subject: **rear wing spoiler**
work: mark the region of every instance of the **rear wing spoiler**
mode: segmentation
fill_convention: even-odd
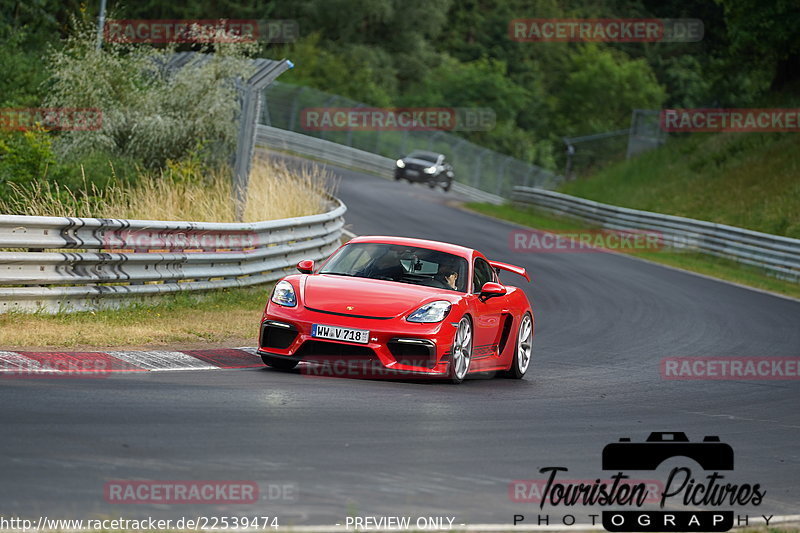
[[[495,261],[489,261],[490,266],[493,268],[508,271],[521,276],[525,278],[529,282],[531,281],[529,276],[525,268],[504,263]]]

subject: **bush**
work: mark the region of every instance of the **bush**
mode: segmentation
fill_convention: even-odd
[[[36,106],[40,100],[43,83],[46,77],[44,70],[39,67],[41,63],[40,52],[36,43],[31,43],[27,32],[23,30],[16,30],[0,26],[0,40],[3,44],[0,49],[0,107],[17,107]]]
[[[168,160],[179,160],[194,152],[199,142],[203,147],[203,160],[212,166],[227,163],[235,147],[237,133],[236,122],[239,106],[235,84],[236,77],[246,78],[253,71],[247,56],[256,46],[247,42],[216,44],[211,55],[211,46],[204,46],[192,61],[179,70],[168,71],[163,66],[175,49],[132,44],[107,42],[97,51],[94,29],[88,22],[75,22],[73,32],[67,39],[62,49],[53,51],[49,57],[49,67],[52,73],[51,85],[45,104],[52,107],[93,108],[102,111],[102,127],[95,131],[71,131],[60,135],[54,146],[57,154],[73,159],[98,150],[139,161],[147,168],[162,168]]]
[[[56,183],[71,190],[77,190],[83,186],[102,188],[112,183],[129,184],[136,180],[138,170],[136,161],[128,157],[114,156],[101,152],[94,152],[86,154],[78,160],[59,161],[53,150],[54,136],[43,129],[39,128],[26,131],[0,131],[0,198],[9,198],[13,187],[29,190],[38,182]]]
[[[38,179],[44,179],[56,164],[56,160],[52,150],[51,139],[43,130],[39,129],[21,132],[0,130],[0,197],[7,196],[10,183],[22,185]]]

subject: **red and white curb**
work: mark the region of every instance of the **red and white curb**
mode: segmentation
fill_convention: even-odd
[[[63,352],[0,351],[0,377],[14,377],[35,376],[46,377],[106,375],[110,373],[125,372],[189,370],[213,370],[264,367],[254,348],[235,348],[231,349],[218,349],[171,351],[150,350],[146,351]]]

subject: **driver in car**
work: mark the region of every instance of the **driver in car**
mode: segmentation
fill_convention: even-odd
[[[449,288],[453,290],[457,290],[457,286],[456,283],[458,278],[458,274],[456,270],[452,267],[447,265],[440,265],[437,273],[434,278],[445,285]]]

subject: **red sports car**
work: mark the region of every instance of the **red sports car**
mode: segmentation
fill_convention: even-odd
[[[333,368],[380,370],[380,374],[444,378],[460,384],[471,373],[497,372],[514,378],[523,378],[531,361],[534,320],[531,306],[524,292],[517,287],[501,285],[498,278],[499,270],[509,271],[530,280],[524,268],[488,260],[478,251],[461,246],[426,240],[393,237],[363,236],[351,240],[336,251],[318,269],[310,259],[297,264],[300,274],[289,275],[277,282],[262,316],[258,351],[266,365],[279,369],[292,369],[301,361],[320,364],[336,363]]]

